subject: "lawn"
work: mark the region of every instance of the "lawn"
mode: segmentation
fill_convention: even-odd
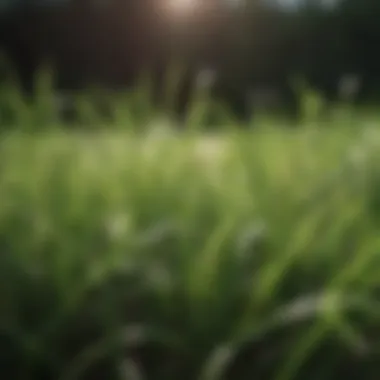
[[[376,379],[380,369],[379,335],[380,313],[378,295],[380,269],[380,131],[368,125],[349,129],[331,125],[288,128],[275,125],[248,131],[231,130],[216,134],[155,132],[139,135],[122,130],[82,132],[54,130],[33,134],[17,131],[3,133],[0,142],[0,353],[0,372],[5,379],[88,380],[108,379],[191,380],[261,379],[265,380],[338,379]]]

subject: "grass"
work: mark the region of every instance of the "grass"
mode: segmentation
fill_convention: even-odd
[[[380,241],[378,232],[380,220],[380,132],[373,128],[317,128],[289,129],[268,126],[251,131],[229,131],[209,136],[197,132],[176,134],[159,131],[138,135],[128,131],[64,132],[58,129],[34,134],[17,131],[3,133],[0,142],[0,353],[0,372],[7,379],[91,380],[104,379],[187,379],[191,380],[264,379],[272,380],[357,378],[374,379],[378,375],[380,310],[378,300],[380,265]]]
[[[257,118],[254,129],[234,127],[228,115],[218,115],[227,127],[207,134],[201,127],[208,116],[203,94],[194,102],[187,125],[190,129],[173,132],[166,118],[150,123],[153,110],[143,86],[135,94],[113,94],[110,119],[100,119],[97,104],[107,107],[103,93],[79,94],[76,105],[79,125],[70,129],[60,121],[52,101],[51,80],[47,72],[36,85],[36,98],[26,100],[12,83],[0,88],[0,340],[0,374],[8,379],[37,380],[172,380],[206,380],[253,379],[278,380],[378,378],[380,308],[378,303],[380,198],[380,132],[376,126],[379,117],[369,110],[355,113],[343,106],[330,113],[329,120],[318,119],[324,102],[312,90],[301,102],[301,123],[296,129],[280,118]]]

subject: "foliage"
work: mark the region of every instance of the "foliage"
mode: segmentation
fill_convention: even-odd
[[[106,1],[75,0],[52,7],[37,6],[40,0],[36,0],[11,13],[0,12],[0,49],[9,54],[21,76],[23,85],[29,89],[35,73],[42,61],[50,59],[58,72],[57,87],[71,89],[95,85],[130,88],[134,86],[142,68],[148,66],[154,69],[170,60],[172,55],[178,55],[185,59],[189,65],[211,65],[217,67],[228,80],[222,85],[228,88],[231,82],[240,88],[256,86],[263,82],[279,85],[293,75],[301,75],[327,95],[333,97],[337,95],[337,84],[341,76],[350,73],[358,74],[362,81],[359,99],[378,99],[379,78],[378,69],[380,63],[377,48],[380,40],[380,30],[378,26],[379,7],[375,0],[339,0],[334,7],[315,6],[321,1],[306,1],[306,6],[293,11],[269,6],[271,1],[251,1],[249,8],[224,7],[224,1],[210,0],[207,9],[192,20],[181,21],[168,19],[163,10],[161,0]]]
[[[31,134],[19,130],[3,133],[0,143],[0,279],[0,329],[1,375],[10,379],[186,379],[337,379],[376,378],[379,368],[379,309],[377,292],[379,273],[379,133],[368,125],[361,128],[320,128],[282,129],[265,123],[252,132],[230,131],[208,136],[193,132],[177,135],[158,128],[139,136],[129,131],[65,132],[59,129]]]

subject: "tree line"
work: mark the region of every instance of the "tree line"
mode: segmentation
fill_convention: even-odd
[[[56,73],[56,87],[60,89],[75,89],[93,85],[115,88],[130,88],[134,86],[142,70],[151,69],[159,79],[170,61],[174,56],[187,64],[189,81],[194,77],[194,72],[203,66],[215,67],[220,75],[219,94],[234,94],[237,104],[242,90],[266,84],[287,87],[292,77],[301,77],[322,92],[328,98],[334,99],[338,94],[338,81],[343,74],[352,73],[360,77],[361,84],[358,101],[376,100],[380,94],[380,55],[377,50],[380,45],[380,3],[376,0],[342,0],[333,7],[323,7],[317,2],[310,1],[296,11],[272,6],[264,1],[251,0],[248,4],[232,8],[221,0],[204,0],[205,6],[187,17],[176,18],[164,13],[163,0],[69,0],[48,5],[40,0],[19,1],[19,6],[9,10],[2,10],[0,17],[0,48],[9,59],[25,90],[32,91],[34,74],[44,64],[52,65]]]

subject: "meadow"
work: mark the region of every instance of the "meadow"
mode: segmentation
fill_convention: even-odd
[[[34,114],[14,93],[12,127],[3,128],[0,139],[0,373],[5,379],[42,380],[98,380],[181,379],[196,380],[261,379],[265,380],[376,379],[379,372],[380,306],[378,300],[380,268],[380,132],[377,119],[345,113],[325,124],[313,120],[313,101],[298,128],[284,128],[280,121],[264,120],[253,129],[230,128],[208,133],[196,129],[174,133],[164,125],[158,124],[138,133],[120,121],[108,128],[66,130],[53,120],[42,100],[41,108],[33,106]]]

